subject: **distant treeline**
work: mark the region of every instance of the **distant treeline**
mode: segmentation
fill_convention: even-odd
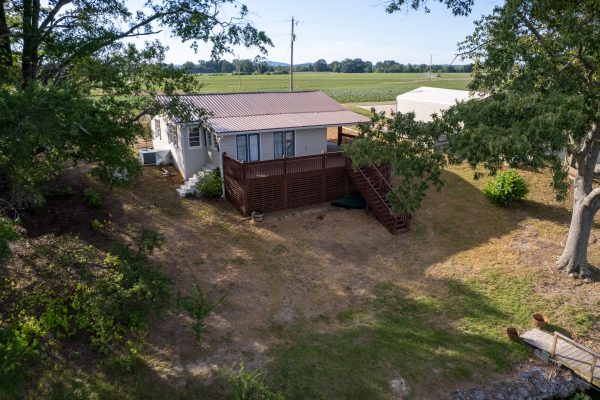
[[[330,63],[322,59],[318,60],[313,63],[307,63],[294,66],[294,71],[301,72],[328,72],[351,73],[385,73],[406,72],[410,73],[429,72],[430,66],[426,64],[402,64],[392,60],[381,61],[374,64],[369,61],[364,61],[360,58],[352,59],[347,58],[341,61],[334,61]],[[190,73],[237,73],[245,75],[254,74],[289,74],[289,65],[273,65],[264,59],[242,59],[231,62],[224,60],[201,60],[196,64],[189,61],[181,66]],[[432,73],[472,72],[472,64],[462,65],[445,65],[435,64],[431,66]]]

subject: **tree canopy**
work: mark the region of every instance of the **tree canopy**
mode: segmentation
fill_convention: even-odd
[[[181,69],[164,63],[165,47],[158,41],[147,41],[137,46],[132,39],[141,37],[151,39],[153,34],[165,29],[195,50],[203,43],[209,43],[215,58],[238,45],[253,46],[263,53],[272,44],[266,34],[244,21],[249,9],[233,0],[198,0],[148,1],[137,9],[131,9],[126,2],[117,0],[50,0],[43,3],[38,0],[0,0],[0,120],[0,174],[10,180],[9,198],[17,203],[36,203],[41,197],[41,184],[60,172],[67,161],[85,160],[96,164],[96,174],[109,183],[121,183],[137,175],[140,169],[129,146],[145,131],[139,120],[146,113],[156,113],[160,111],[154,100],[155,94],[191,90],[199,84]]]
[[[594,217],[600,206],[600,188],[594,188],[594,177],[600,146],[600,2],[593,0],[572,2],[548,0],[507,0],[503,5],[495,7],[494,11],[477,22],[473,33],[459,46],[460,56],[474,60],[473,79],[469,86],[470,90],[485,93],[487,97],[458,104],[446,112],[443,117],[449,141],[449,157],[456,162],[467,161],[472,167],[485,166],[492,174],[506,165],[527,166],[536,168],[549,167],[553,173],[552,183],[559,199],[565,199],[569,185],[569,168],[573,176],[573,210],[571,224],[565,248],[557,262],[558,268],[564,268],[572,275],[589,275],[590,271],[587,261],[587,248]],[[455,15],[467,15],[471,10],[473,0],[438,0],[452,10]],[[417,9],[427,7],[427,0],[396,0],[389,3],[387,11],[394,12],[407,7]],[[560,156],[566,153],[566,161]]]
[[[432,186],[438,190],[442,188],[441,171],[446,163],[444,154],[436,148],[439,132],[439,125],[435,123],[427,123],[416,121],[414,113],[396,114],[389,117],[384,112],[373,114],[371,122],[360,127],[360,136],[343,148],[352,160],[354,168],[360,168],[369,164],[382,165],[389,165],[397,180],[393,187],[394,194],[387,195],[394,213],[398,213],[406,211],[414,211],[420,208],[428,188]]]

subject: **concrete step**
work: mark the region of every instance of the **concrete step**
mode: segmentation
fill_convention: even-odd
[[[196,173],[186,181],[178,188],[176,190],[180,197],[184,197],[191,194],[195,194],[197,191],[196,187],[200,180],[205,176],[212,171],[218,167],[211,164],[208,164],[203,167]]]

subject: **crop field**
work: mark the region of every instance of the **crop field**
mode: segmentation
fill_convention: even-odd
[[[469,73],[455,73],[433,74],[430,81],[428,73],[335,73],[325,72],[317,73],[306,72],[294,74],[295,90],[321,90],[339,102],[345,103],[393,101],[397,95],[421,86],[428,86],[452,89],[465,89],[470,79]],[[289,75],[231,75],[227,74],[211,75],[198,74],[197,79],[203,85],[200,92],[217,92],[284,91],[289,89]]]

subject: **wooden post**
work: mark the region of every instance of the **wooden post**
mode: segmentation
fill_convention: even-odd
[[[345,170],[344,185],[344,194],[347,195],[349,194],[349,185],[351,169],[350,161],[348,157],[344,155]]]
[[[322,153],[322,180],[321,197],[321,201],[324,202],[326,201],[326,153]]]
[[[592,383],[593,383],[594,379],[594,373],[596,368],[597,362],[597,357],[595,356],[594,355],[592,361],[591,366],[589,382]]]
[[[283,159],[283,199],[284,209],[288,209],[288,193],[287,174],[287,160],[286,162],[287,157],[284,156]]]
[[[338,145],[339,147],[342,143],[342,138],[343,128],[342,126],[338,126]]]
[[[243,206],[243,212],[244,216],[249,214],[248,207],[249,207],[248,202],[248,189],[247,176],[246,165],[243,161],[241,162],[242,168],[242,174],[244,185],[243,203],[242,208]]]
[[[558,337],[557,332],[554,332],[553,338],[553,342],[551,350],[551,357],[555,359],[556,351]]]

